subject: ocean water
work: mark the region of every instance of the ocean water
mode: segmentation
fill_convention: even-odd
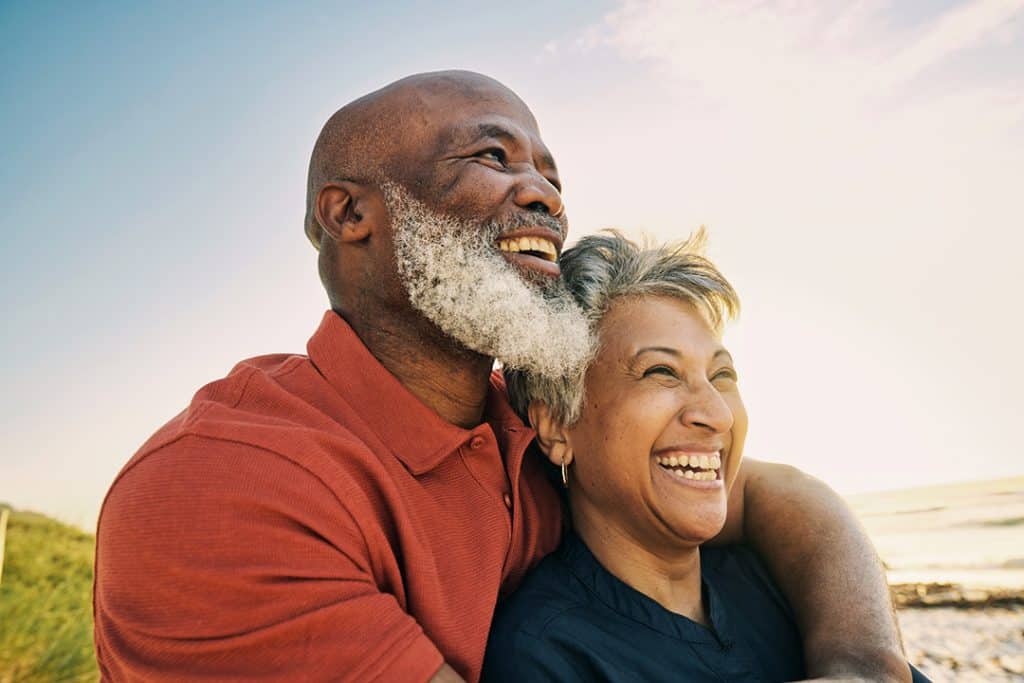
[[[890,584],[925,582],[959,583],[968,588],[1003,588],[1024,589],[1024,477],[853,495],[847,498],[867,529],[888,569]]]

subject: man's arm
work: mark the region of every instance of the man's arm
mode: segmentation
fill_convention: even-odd
[[[792,606],[803,638],[808,676],[832,680],[911,681],[911,675],[905,657],[884,571],[872,543],[846,503],[826,484],[786,465],[744,460],[730,496],[727,524],[714,543],[747,543],[757,551]]]
[[[369,547],[361,526],[330,488],[307,470],[271,452],[240,443],[186,436],[132,465],[117,479],[105,503],[98,529],[94,607],[97,655],[104,680],[252,680],[378,680],[429,681],[443,663],[443,656],[393,594],[380,588],[381,582],[398,582]]]

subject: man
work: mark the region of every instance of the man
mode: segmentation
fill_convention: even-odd
[[[201,389],[187,409],[153,436],[123,469],[105,501],[98,532],[95,599],[97,660],[106,679],[317,680],[477,680],[494,604],[558,541],[561,509],[536,456],[525,452],[534,434],[511,410],[492,368],[494,359],[541,372],[568,372],[586,360],[585,326],[560,283],[555,260],[567,230],[556,167],[525,104],[503,85],[475,73],[443,72],[406,78],[345,106],[326,123],[310,163],[306,234],[319,250],[319,271],[332,305],[303,356],[269,356],[242,362],[228,376]],[[828,488],[787,468],[751,462],[737,481],[725,540],[747,540],[763,555],[798,613],[812,674],[909,681],[882,574],[872,548],[847,509]]]

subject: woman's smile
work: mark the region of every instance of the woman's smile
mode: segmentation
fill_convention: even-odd
[[[697,485],[698,488],[713,488],[721,485],[721,457],[717,451],[709,452],[682,452],[677,455],[656,454],[653,458],[659,469],[683,483]]]

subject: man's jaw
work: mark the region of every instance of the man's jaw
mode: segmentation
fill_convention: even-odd
[[[412,306],[430,322],[465,349],[486,356],[500,358],[506,365],[554,378],[577,372],[589,358],[591,338],[588,322],[558,276],[557,264],[547,259],[548,245],[523,242],[521,238],[546,239],[557,254],[565,227],[564,220],[529,212],[516,213],[504,220],[479,223],[457,219],[429,209],[397,184],[382,185],[394,228],[395,260]],[[513,253],[513,237],[520,251]]]

